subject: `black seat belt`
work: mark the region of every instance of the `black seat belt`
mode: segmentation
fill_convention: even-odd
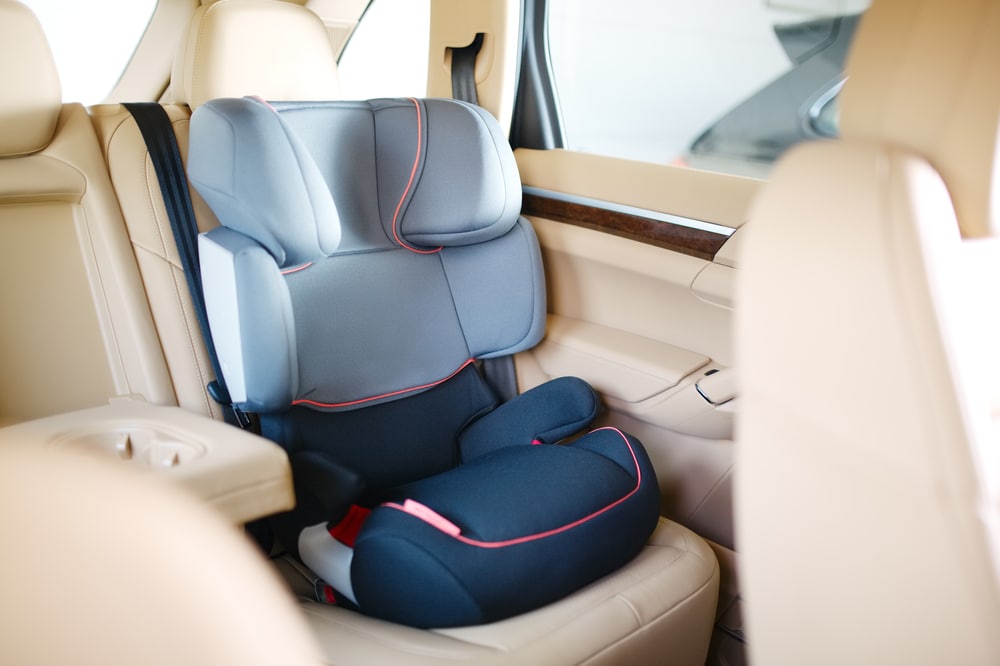
[[[484,41],[484,33],[477,33],[472,43],[464,47],[451,49],[452,53],[451,73],[453,98],[474,104],[479,105],[475,74],[476,61]],[[515,367],[513,357],[509,355],[497,358],[483,359],[479,364],[481,373],[501,401],[505,402],[516,396],[518,392]]]
[[[202,335],[216,379],[207,385],[208,392],[215,401],[229,410],[225,412],[226,421],[247,429],[251,427],[250,416],[233,404],[226,386],[209,327],[198,257],[197,237],[199,232],[193,210],[186,175],[171,122],[164,108],[159,103],[125,103],[125,107],[135,119],[147,148],[157,177]]]
[[[472,43],[467,46],[458,48],[451,48],[452,56],[451,73],[453,98],[473,104],[479,105],[475,76],[475,70],[477,57],[482,47],[484,39],[484,33],[477,33]]]

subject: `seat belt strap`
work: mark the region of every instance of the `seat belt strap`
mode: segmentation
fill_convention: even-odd
[[[474,104],[479,105],[475,76],[476,61],[484,40],[484,33],[477,33],[472,43],[465,47],[451,48],[452,56],[451,73],[453,98]]]
[[[191,201],[186,174],[170,118],[159,103],[141,103],[124,103],[125,107],[134,117],[145,143],[156,174],[201,332],[216,379],[208,384],[207,389],[212,398],[232,412],[226,414],[226,419],[245,429],[251,426],[250,417],[231,402],[209,327],[199,264],[197,238],[199,232]]]
[[[517,377],[513,355],[500,356],[502,357],[482,359],[480,365],[480,372],[486,382],[494,392],[497,398],[502,402],[507,402],[518,395]]]
[[[451,70],[453,98],[474,104],[479,105],[475,74],[476,61],[484,40],[484,33],[477,33],[472,43],[465,47],[452,48],[452,59]],[[479,364],[481,373],[502,402],[505,402],[516,396],[518,392],[515,367],[513,357],[508,355],[503,357],[484,359]]]

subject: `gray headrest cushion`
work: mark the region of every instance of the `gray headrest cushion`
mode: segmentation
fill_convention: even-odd
[[[312,102],[307,105],[277,104],[273,107],[255,98],[212,100],[196,110],[192,118],[189,176],[224,225],[254,238],[274,256],[280,267],[299,265],[336,252],[342,232],[335,202],[319,166],[333,159],[297,136],[281,118],[283,112],[306,106],[313,111],[319,110],[324,132],[331,136],[352,132],[373,136],[375,177],[359,172],[351,175],[356,192],[372,197],[388,242],[419,251],[432,251],[438,247],[474,244],[504,236],[518,220],[521,202],[520,179],[512,152],[496,121],[481,108],[452,100],[379,100],[368,102]],[[361,156],[336,155],[338,161],[357,159]]]

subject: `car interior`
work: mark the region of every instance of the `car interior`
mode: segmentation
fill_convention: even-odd
[[[985,290],[1000,277],[995,232],[1000,89],[1000,4],[990,0],[872,0],[870,7],[790,0],[811,30],[860,14],[842,72],[824,69],[812,88],[798,71],[802,110],[836,87],[838,136],[798,141],[762,173],[759,164],[727,174],[693,161],[690,145],[726,113],[709,115],[672,162],[602,154],[572,140],[574,85],[604,105],[583,58],[570,78],[544,32],[587,28],[556,0],[429,0],[425,92],[385,90],[380,99],[357,98],[347,60],[384,0],[158,0],[118,82],[98,103],[67,98],[52,39],[31,2],[0,0],[0,394],[0,519],[8,544],[0,561],[0,663],[775,664],[1000,664],[1000,475],[995,440],[998,317]],[[775,87],[741,90],[730,108],[766,110]],[[158,140],[177,147],[180,171],[165,177]],[[626,30],[611,5],[583,2],[608,19],[605,31]],[[395,70],[406,57],[385,37],[381,65]],[[163,116],[167,129],[151,138],[139,107]],[[174,227],[185,196],[191,225],[187,239]],[[781,29],[766,25],[767,46],[782,56]],[[835,31],[816,43],[845,47]]]

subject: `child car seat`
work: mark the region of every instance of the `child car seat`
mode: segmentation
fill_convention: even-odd
[[[419,627],[457,626],[498,620],[554,601],[622,566],[638,552],[658,521],[660,493],[652,467],[639,441],[613,428],[602,428],[559,446],[595,419],[599,401],[585,381],[560,377],[500,405],[477,368],[478,360],[512,354],[535,345],[543,335],[546,309],[540,250],[530,223],[519,216],[521,189],[513,154],[494,119],[481,108],[451,100],[274,103],[246,98],[212,100],[193,113],[188,174],[223,225],[200,237],[201,267],[211,330],[230,395],[240,407],[260,414],[262,433],[285,447],[292,461],[300,507],[278,522],[283,541],[335,588],[336,601],[371,615]]]

